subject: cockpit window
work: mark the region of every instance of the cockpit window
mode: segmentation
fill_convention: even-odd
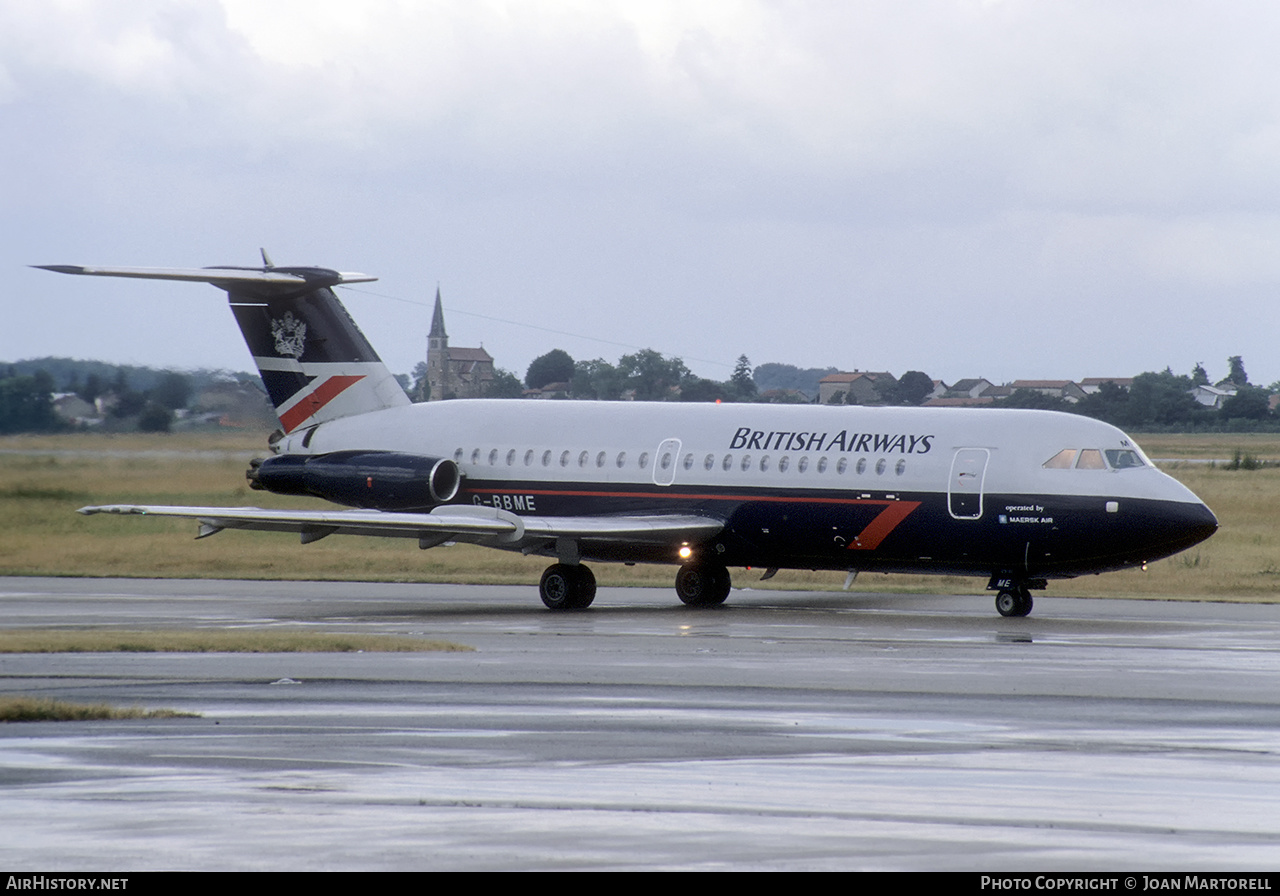
[[[1076,469],[1102,470],[1107,469],[1101,451],[1097,449],[1082,449],[1076,465]]]
[[[1113,469],[1120,470],[1128,468],[1144,466],[1144,462],[1138,452],[1131,449],[1107,449],[1104,451],[1108,463]]]
[[[1085,449],[1067,448],[1061,450],[1042,465],[1046,469],[1117,470],[1146,466],[1147,462],[1139,451],[1131,448],[1121,449]]]
[[[1069,448],[1060,451],[1042,465],[1046,469],[1070,469],[1073,465],[1077,451],[1077,449]]]

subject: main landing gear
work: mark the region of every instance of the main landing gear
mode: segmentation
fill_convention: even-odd
[[[588,567],[580,564],[555,563],[545,570],[540,581],[540,597],[547,608],[560,611],[586,609],[593,602],[596,592],[596,579]],[[691,563],[681,567],[676,577],[676,591],[681,602],[689,606],[707,607],[722,604],[731,592],[731,578],[728,569],[722,565]]]
[[[540,583],[540,595],[543,602],[549,609],[556,610],[584,609],[590,606],[596,594],[596,581],[594,575],[588,567],[578,564],[573,565],[558,563],[549,567],[544,571]]]
[[[728,569],[722,565],[712,564],[690,563],[681,567],[677,574],[675,584],[678,597],[687,606],[712,606],[722,604],[729,595],[731,587],[731,578]]]

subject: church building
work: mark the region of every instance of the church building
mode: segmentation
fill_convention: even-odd
[[[430,388],[430,401],[458,398],[480,398],[485,396],[494,377],[494,360],[483,347],[476,348],[450,347],[444,323],[440,290],[437,288],[431,328],[428,335],[427,362],[427,378]]]

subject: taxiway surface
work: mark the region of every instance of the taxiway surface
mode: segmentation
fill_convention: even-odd
[[[534,587],[0,578],[0,628],[252,626],[419,635],[474,646],[471,653],[252,655],[134,654],[0,655],[0,692],[200,712],[196,720],[0,724],[0,866],[14,870],[275,869],[634,869],[1268,870],[1280,861],[1280,607],[1040,598],[1030,619],[1001,619],[986,594],[957,597],[734,591],[724,608],[681,608],[670,590],[603,589],[590,611],[556,615],[541,608]]]

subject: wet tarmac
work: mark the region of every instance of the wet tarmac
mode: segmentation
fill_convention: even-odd
[[[200,712],[195,720],[0,724],[0,865],[11,870],[283,869],[575,869],[1270,870],[1280,861],[1280,606],[1037,598],[1034,616],[999,618],[988,594],[947,597],[735,590],[724,608],[690,611],[667,589],[604,589],[586,613],[554,614],[542,609],[533,587],[0,578],[0,627],[266,627],[417,635],[470,645],[468,653],[215,655],[179,654],[0,655],[0,692]]]

